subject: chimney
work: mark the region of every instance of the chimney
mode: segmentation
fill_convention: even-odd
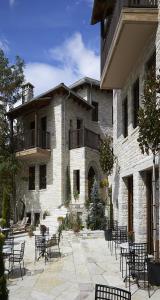
[[[32,99],[33,99],[34,96],[33,93],[34,86],[30,83],[28,82],[29,83],[25,83],[22,87],[22,104],[23,104],[30,101]]]

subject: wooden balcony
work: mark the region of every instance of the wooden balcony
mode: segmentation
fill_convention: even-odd
[[[86,128],[81,129],[71,130],[70,129],[69,136],[69,150],[83,147],[88,147],[97,150],[99,150],[100,144],[100,136],[97,134]]]
[[[106,89],[121,89],[137,61],[150,38],[156,32],[158,21],[158,0],[116,0],[111,14],[102,22],[101,31],[102,38],[101,43],[101,88]]]
[[[50,132],[40,131],[38,129],[37,134],[35,129],[25,132],[23,135],[14,137],[14,147],[16,154],[17,157],[21,159],[37,159],[35,158],[42,159],[46,159],[50,157]]]

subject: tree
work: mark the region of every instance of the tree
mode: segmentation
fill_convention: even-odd
[[[115,160],[115,155],[113,154],[112,147],[112,139],[110,136],[106,135],[105,139],[101,142],[100,151],[100,163],[102,170],[107,177],[112,174],[113,167]],[[113,211],[112,196],[108,194],[107,196],[110,200],[109,207],[109,213],[110,225],[112,228],[113,222]]]
[[[15,63],[16,64],[10,64],[8,59],[5,55],[2,49],[0,49],[0,97],[3,104],[11,106],[21,98],[21,93],[20,88],[22,84],[24,81],[24,73],[23,75],[24,61],[18,56],[16,56]]]
[[[98,229],[103,230],[105,227],[106,223],[105,210],[105,206],[104,202],[100,199],[98,191],[98,185],[96,180],[95,180],[92,188],[91,195],[91,201],[88,215],[87,222],[87,227],[91,229],[92,230],[96,230]]]
[[[0,233],[0,300],[7,300],[8,298],[8,291],[6,281],[6,277],[4,273],[5,270],[4,266],[4,262],[2,250],[4,241],[4,235]]]
[[[102,170],[107,176],[111,175],[115,158],[114,153],[113,155],[111,144],[112,146],[112,138],[110,136],[106,135],[105,139],[101,142],[100,149],[100,163]]]
[[[154,257],[156,261],[159,257],[159,230],[158,226],[159,222],[159,199],[156,199],[155,172],[155,157],[159,150],[160,138],[160,76],[158,75],[156,76],[153,69],[147,76],[144,85],[144,94],[142,98],[142,107],[140,107],[138,120],[139,124],[139,135],[138,140],[139,146],[143,154],[146,153],[148,156],[151,152],[153,156],[153,170],[152,175],[153,197],[153,210],[154,242]]]
[[[70,173],[69,166],[67,166],[66,173],[66,197],[64,203],[65,207],[68,207],[71,201],[71,188],[70,177]]]
[[[4,52],[0,48],[0,172],[1,198],[3,193],[3,190],[5,190],[5,198],[10,198],[11,194],[15,203],[15,177],[19,169],[20,165],[14,154],[13,149],[13,143],[11,143],[11,138],[12,130],[6,117],[6,112],[8,107],[12,107],[15,102],[21,98],[21,86],[24,80],[23,69],[24,63],[17,55],[16,59],[15,64],[10,64],[8,58],[6,58]]]

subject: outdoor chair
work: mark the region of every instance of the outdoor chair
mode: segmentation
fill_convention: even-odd
[[[23,281],[23,275],[22,268],[23,265],[23,272],[24,270],[24,253],[25,245],[25,241],[21,243],[21,249],[19,250],[13,250],[12,254],[9,257],[9,263],[10,269],[11,267],[10,273],[14,271],[13,270],[17,264],[19,264],[20,272],[22,279]],[[22,263],[22,266],[21,265]]]
[[[126,258],[126,287],[127,285],[127,280],[128,278],[129,286],[129,292],[130,290],[131,282],[131,278],[134,279],[138,287],[140,287],[139,282],[139,281],[143,281],[145,287],[145,283],[147,279],[147,261],[148,257],[147,250],[147,243],[133,243],[129,245],[129,254]]]
[[[115,220],[111,222],[110,221],[109,227],[112,231],[112,236],[110,241],[108,241],[108,246],[110,249],[111,252],[113,247],[113,242],[115,239],[116,229],[118,226],[118,222],[119,221]]]
[[[47,241],[46,246],[48,255],[51,256],[52,251],[58,253],[60,257],[61,255],[60,246],[61,232],[57,233],[59,234],[55,234]]]
[[[95,300],[127,300],[131,300],[131,293],[125,290],[114,287],[104,285],[96,284],[95,289]]]
[[[25,217],[20,221],[18,221],[15,225],[14,223],[11,227],[11,231],[12,229],[13,233],[21,231],[19,232],[23,231],[26,231],[26,228],[28,224],[29,217]]]
[[[127,226],[117,226],[114,231],[114,234],[112,240],[111,254],[113,254],[113,243],[114,245],[114,251],[116,258],[117,261],[117,250],[118,246],[122,243],[127,242]]]
[[[45,257],[46,259],[46,236],[42,235],[35,235],[35,261],[40,259],[41,257]]]

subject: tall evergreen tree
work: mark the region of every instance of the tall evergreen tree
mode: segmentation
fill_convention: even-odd
[[[21,86],[24,80],[23,70],[24,62],[17,56],[14,64],[10,64],[9,60],[5,55],[2,49],[0,49],[0,177],[1,195],[0,193],[1,200],[0,202],[2,203],[3,190],[5,190],[5,200],[10,198],[11,194],[15,202],[15,176],[19,168],[19,164],[17,160],[13,151],[13,145],[11,145],[10,140],[11,133],[9,123],[6,117],[6,114],[8,107],[12,107],[15,102],[21,98]],[[5,206],[7,205],[3,202]]]
[[[88,215],[87,222],[87,227],[91,229],[92,230],[103,230],[105,227],[106,223],[105,210],[105,206],[104,202],[100,199],[98,189],[98,184],[96,180],[94,180],[94,182],[91,193],[91,201]]]

